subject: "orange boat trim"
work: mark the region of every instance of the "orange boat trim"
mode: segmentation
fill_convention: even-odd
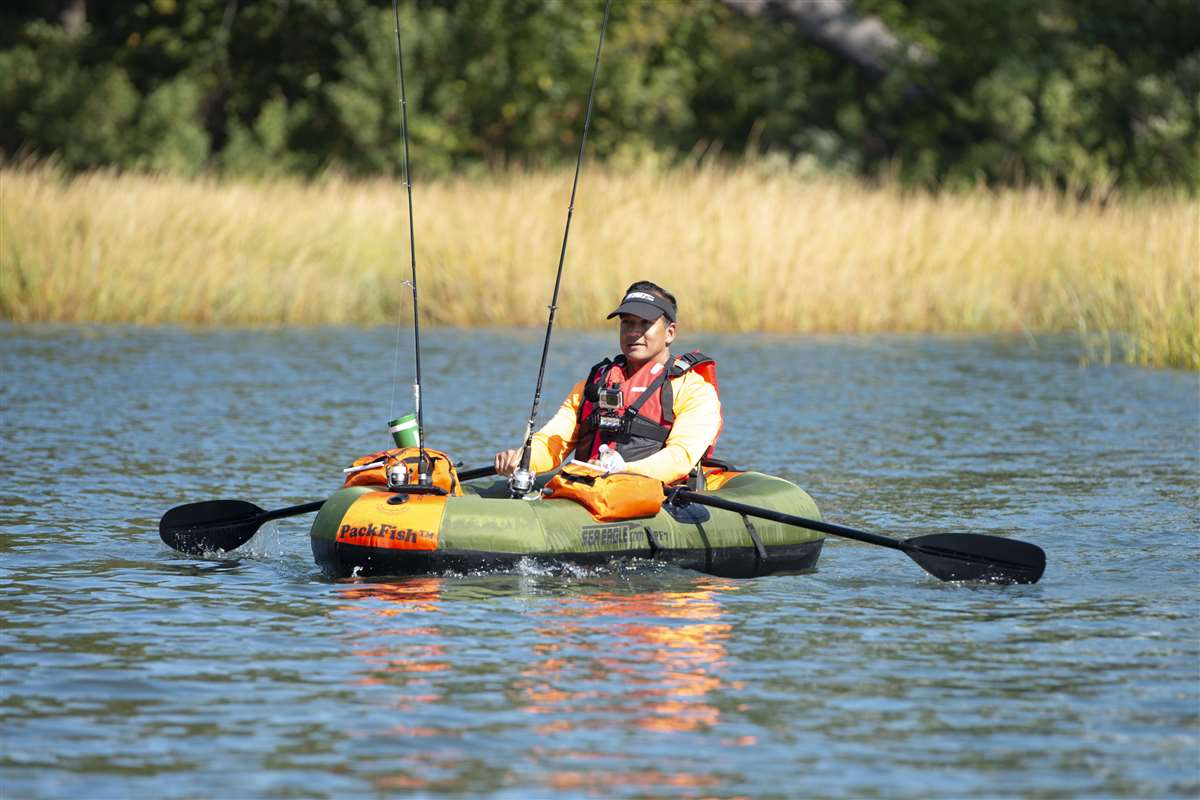
[[[366,547],[399,550],[433,551],[438,548],[440,528],[444,513],[446,496],[413,494],[402,504],[389,504],[388,500],[396,495],[389,492],[367,492],[350,505],[338,526],[336,542]]]

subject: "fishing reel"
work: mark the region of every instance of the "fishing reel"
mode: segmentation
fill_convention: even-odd
[[[423,464],[416,472],[415,477],[407,465],[397,460],[386,469],[386,484],[389,489],[394,491],[416,487],[427,487],[432,485],[431,476],[427,465]]]
[[[435,488],[432,481],[433,465],[432,460],[422,452],[415,460],[389,456],[385,458],[385,475],[387,488],[392,491],[414,491],[418,493],[429,493],[425,490]]]
[[[509,478],[510,496],[514,499],[526,498],[533,492],[535,475],[532,471],[525,469],[517,469]]]

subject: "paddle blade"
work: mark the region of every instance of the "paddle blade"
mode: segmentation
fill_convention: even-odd
[[[912,538],[904,541],[902,549],[917,563],[936,577],[945,581],[985,581],[997,583],[1033,584],[1039,580],[1045,569],[1045,553],[1041,548],[1027,542],[986,535],[960,533],[956,534],[936,534]]]
[[[218,551],[230,552],[250,540],[264,521],[261,517],[264,510],[251,503],[237,500],[215,500],[185,504],[171,509],[161,519],[159,528],[161,540],[174,549],[188,554],[197,555]]]

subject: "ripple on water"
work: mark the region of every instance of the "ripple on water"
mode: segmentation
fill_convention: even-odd
[[[312,564],[305,516],[268,524],[239,552],[208,560],[165,550],[154,529],[163,510],[186,501],[227,496],[274,508],[321,498],[340,482],[340,466],[382,444],[393,331],[225,331],[0,328],[8,482],[1,497],[0,782],[17,797],[348,797],[392,795],[587,796],[1186,797],[1200,795],[1200,499],[1200,400],[1194,375],[1120,367],[1079,369],[1064,343],[997,339],[719,336],[688,342],[720,357],[727,425],[722,453],[805,485],[831,520],[900,537],[960,530],[1033,540],[1048,551],[1047,576],[1038,586],[943,585],[898,552],[830,539],[815,573],[739,582],[641,562],[591,570],[523,564],[513,572],[330,582]],[[527,333],[439,331],[429,335],[426,424],[432,441],[452,440],[471,465],[518,437],[527,397],[477,388],[519,384],[540,337]],[[547,371],[547,393],[561,392],[611,344],[605,336],[562,333]]]

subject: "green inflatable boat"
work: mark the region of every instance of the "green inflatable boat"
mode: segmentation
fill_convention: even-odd
[[[825,536],[815,531],[693,503],[665,503],[655,516],[610,522],[597,521],[586,508],[567,498],[510,499],[507,480],[493,477],[462,482],[462,496],[394,492],[382,486],[353,486],[337,491],[322,504],[310,532],[315,561],[329,576],[396,576],[508,569],[524,560],[551,565],[598,565],[624,559],[642,559],[663,562],[720,576],[749,577],[814,568]],[[726,474],[711,496],[819,520],[821,515],[811,497],[789,481],[756,472]]]

